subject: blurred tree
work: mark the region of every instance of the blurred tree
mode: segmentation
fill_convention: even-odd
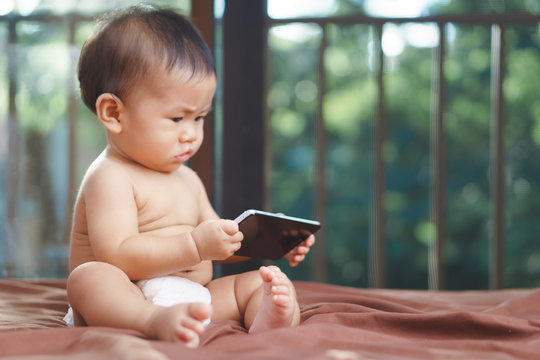
[[[436,27],[429,24],[414,27],[407,23],[399,25],[387,23],[383,33],[385,98],[387,114],[387,139],[383,149],[386,172],[386,188],[384,205],[388,287],[427,288],[427,252],[434,228],[430,221],[430,130],[435,42],[425,42]],[[367,286],[371,198],[372,138],[376,88],[372,25],[328,25],[325,29],[328,43],[324,55],[326,88],[323,105],[323,116],[328,138],[326,161],[327,191],[327,238],[326,251],[329,263],[328,281],[344,285]],[[487,288],[489,284],[490,163],[491,83],[491,26],[448,24],[445,28],[446,40],[444,67],[446,94],[444,118],[446,145],[446,184],[445,233],[446,287],[453,289]],[[540,140],[540,109],[535,98],[540,92],[540,29],[538,25],[510,25],[505,28],[506,47],[504,88],[506,111],[505,141],[506,147],[506,181],[505,274],[507,287],[538,285],[540,253],[534,217],[540,212],[538,197],[540,182],[540,172],[536,163]],[[302,101],[298,88],[309,94],[320,92],[316,61],[323,30],[315,25],[292,24],[272,27],[270,31],[271,82],[268,100],[272,130],[272,209],[301,216],[310,216],[313,202],[315,154],[314,124],[316,103]],[[535,2],[517,0],[489,1],[452,0],[434,3],[423,10],[422,15],[521,12],[540,13],[540,6]],[[343,0],[335,2],[328,15],[367,13],[366,2]],[[310,279],[309,267],[305,267],[292,275],[304,279]],[[419,34],[423,35],[424,44],[417,44]],[[292,32],[305,35],[292,39]],[[385,48],[386,41],[393,46]]]
[[[3,130],[0,139],[0,263],[3,276],[34,277],[67,277],[69,239],[67,239],[70,217],[68,175],[69,159],[69,103],[71,99],[70,86],[77,88],[75,77],[75,65],[82,44],[89,34],[93,25],[90,17],[116,8],[140,3],[134,0],[116,0],[112,1],[48,0],[33,1],[21,0],[3,0],[0,9],[0,65],[2,82],[0,94],[6,100],[0,103],[0,126]],[[85,108],[77,97],[75,132],[76,139],[75,182],[79,183],[87,167],[103,148],[106,142],[103,130],[91,112]],[[190,0],[159,0],[152,3],[174,7],[189,14]],[[70,15],[79,13],[83,16],[73,27],[75,44],[70,44]],[[9,165],[8,157],[18,154],[13,166]],[[13,134],[9,130],[8,122],[17,124]],[[15,117],[8,121],[9,111],[16,109]],[[11,99],[10,89],[16,91]],[[8,198],[15,199],[7,206]],[[31,16],[31,20],[26,20],[25,16]],[[8,181],[8,175],[13,181]]]

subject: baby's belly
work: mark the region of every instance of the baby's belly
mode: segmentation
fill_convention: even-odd
[[[186,278],[192,281],[205,285],[209,283],[212,278],[213,274],[213,269],[211,261],[204,261],[199,264],[171,274],[172,275]]]

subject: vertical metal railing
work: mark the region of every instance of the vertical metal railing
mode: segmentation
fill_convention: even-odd
[[[504,271],[503,273],[504,259],[503,247],[504,241],[504,215],[505,165],[504,142],[504,122],[505,122],[503,89],[505,58],[505,29],[504,24],[497,23],[492,25],[491,74],[491,151],[490,172],[491,192],[491,231],[490,288],[501,288],[504,284]]]
[[[376,36],[374,40],[377,63],[375,76],[377,85],[373,138],[372,192],[369,279],[371,287],[384,287],[386,283],[386,269],[384,226],[385,165],[383,155],[386,122],[384,80],[384,54],[382,48],[383,25],[390,23],[437,23],[439,30],[439,44],[436,50],[433,78],[431,127],[431,207],[430,216],[433,227],[433,237],[430,243],[428,265],[428,285],[430,289],[444,289],[445,276],[444,255],[445,225],[444,221],[445,197],[445,152],[444,129],[445,88],[444,75],[445,45],[445,27],[449,24],[478,24],[492,27],[491,120],[491,172],[490,176],[491,192],[491,225],[490,288],[500,288],[504,286],[503,276],[504,258],[503,254],[504,234],[504,172],[505,166],[503,133],[504,127],[504,106],[503,89],[505,54],[505,24],[531,24],[540,23],[540,16],[524,13],[516,14],[472,14],[445,16],[432,16],[416,18],[376,18],[360,15],[320,18],[268,19],[269,26],[293,23],[307,23],[318,24],[324,30],[328,24],[345,25],[366,24],[374,26]],[[326,153],[326,140],[317,139],[317,165],[321,166]],[[325,214],[326,202],[317,200],[315,214]],[[322,104],[326,88],[319,88],[319,113],[322,114]],[[319,57],[326,47],[326,39],[323,34]],[[319,80],[324,77],[324,69],[319,64],[318,73]],[[317,118],[318,127],[324,126],[324,119]],[[324,172],[319,169],[316,176],[324,176]],[[319,277],[316,263],[313,272]],[[317,134],[326,134],[322,129],[318,129]],[[326,199],[318,193],[317,199]],[[317,257],[317,261],[327,261]]]
[[[445,23],[438,23],[439,37],[439,44],[437,48],[434,64],[432,98],[431,141],[431,189],[431,222],[434,228],[433,238],[430,238],[429,255],[428,262],[429,266],[428,273],[428,287],[431,289],[439,289],[444,288],[444,258],[443,254],[444,244],[444,216],[445,198],[444,194],[445,190],[445,156],[444,125],[443,118],[445,99],[444,72],[445,40]]]
[[[376,54],[377,62],[376,72],[377,86],[377,101],[375,107],[375,116],[373,130],[372,202],[371,213],[370,251],[369,262],[370,276],[369,278],[371,287],[381,288],[385,286],[386,270],[385,242],[384,231],[384,206],[385,170],[383,154],[384,144],[386,136],[386,111],[384,97],[384,54],[382,46],[383,26],[383,22],[375,25],[374,53]]]
[[[4,264],[6,276],[11,276],[15,275],[16,268],[15,259],[15,237],[16,221],[19,168],[20,158],[20,141],[17,122],[17,113],[15,100],[15,96],[17,92],[17,82],[16,78],[17,70],[16,47],[17,40],[16,25],[16,20],[7,20],[8,28],[7,50],[8,60],[8,126],[7,173],[6,190],[7,206],[5,243]]]
[[[431,218],[435,231],[429,257],[429,287],[433,289],[444,288],[444,259],[443,252],[445,232],[444,219],[445,201],[444,197],[445,179],[444,156],[445,152],[444,133],[444,118],[445,90],[444,86],[445,28],[450,23],[490,25],[492,29],[491,120],[490,178],[491,188],[491,237],[490,288],[500,288],[504,286],[503,276],[504,256],[504,173],[505,169],[504,148],[504,112],[503,87],[505,60],[505,24],[540,24],[540,16],[527,14],[485,14],[481,15],[443,16],[412,18],[372,18],[365,15],[319,18],[268,19],[268,26],[292,23],[316,23],[322,28],[322,37],[318,58],[319,92],[318,96],[316,153],[317,157],[315,214],[323,220],[326,216],[326,156],[327,136],[323,115],[323,102],[326,90],[324,56],[327,44],[326,31],[328,24],[346,25],[361,24],[372,25],[375,30],[375,51],[377,62],[375,77],[377,85],[374,126],[372,214],[370,242],[370,286],[384,288],[386,275],[384,224],[385,165],[383,155],[386,122],[384,80],[384,55],[381,44],[384,25],[388,23],[438,23],[440,40],[435,59],[431,132],[432,171],[431,180],[432,195]],[[21,21],[67,22],[70,48],[75,49],[75,30],[80,22],[91,21],[93,17],[77,16],[56,17],[52,16],[0,16],[0,21],[8,25],[7,51],[8,69],[8,136],[6,228],[4,262],[7,275],[14,275],[15,268],[14,247],[17,212],[17,195],[19,191],[20,143],[15,97],[17,93],[17,23]],[[76,153],[76,92],[74,86],[74,71],[68,75],[68,115],[69,141],[68,180],[65,234],[69,233],[70,208],[74,198]],[[315,280],[324,280],[326,276],[326,256],[323,250],[316,255],[316,265],[313,271]],[[76,55],[71,54],[73,68]]]
[[[323,228],[317,237],[318,245],[314,250],[314,260],[313,275],[315,280],[325,282],[327,278],[327,272],[326,241],[326,227],[324,223],[326,218],[326,163],[327,131],[324,123],[323,110],[323,101],[326,90],[326,71],[324,63],[324,56],[327,46],[327,28],[322,25],[321,43],[318,54],[317,70],[319,87],[317,102],[317,108],[315,124],[316,158],[315,189],[315,217],[322,220]]]
[[[77,134],[76,130],[77,116],[77,93],[75,85],[75,75],[79,49],[75,41],[75,35],[77,24],[76,18],[70,17],[68,24],[69,65],[71,70],[68,76],[68,110],[67,114],[68,130],[68,149],[67,190],[67,194],[65,202],[65,209],[64,222],[63,237],[68,242],[70,238],[72,211],[75,199],[76,185],[76,171],[75,173],[77,153],[76,138]]]

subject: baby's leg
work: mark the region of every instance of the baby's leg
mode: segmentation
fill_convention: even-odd
[[[293,284],[277,266],[262,267],[257,271],[230,276],[214,280],[207,286],[212,294],[213,304],[213,320],[229,319],[243,321],[247,329],[251,332],[258,332],[280,327],[293,326],[299,324],[299,309]]]
[[[78,267],[69,275],[67,287],[69,301],[74,311],[75,325],[82,325],[107,326],[137,330],[150,337],[170,341],[180,341],[191,347],[197,347],[199,339],[198,335],[204,330],[202,322],[211,315],[211,305],[195,303],[189,304],[180,304],[169,307],[158,306],[146,300],[138,287],[130,281],[126,274],[116,267],[106,263],[96,262],[89,262]]]

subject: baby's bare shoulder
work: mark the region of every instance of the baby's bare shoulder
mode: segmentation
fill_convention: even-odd
[[[128,168],[122,164],[103,156],[100,156],[90,165],[83,179],[81,191],[85,192],[89,188],[99,189],[104,187],[109,188],[125,187],[131,180],[132,176]]]

